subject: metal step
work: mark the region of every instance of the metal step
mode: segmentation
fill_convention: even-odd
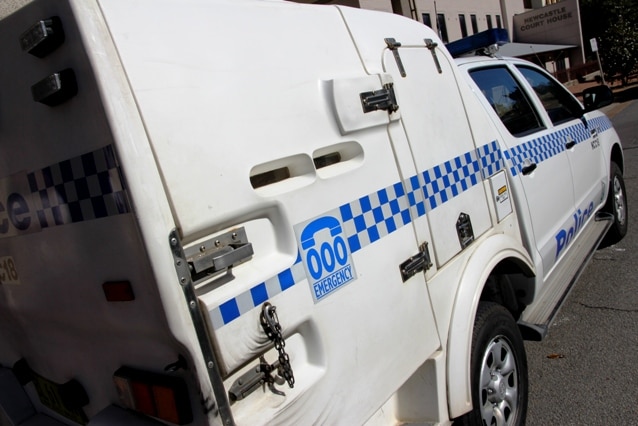
[[[552,273],[548,281],[544,286],[541,294],[536,301],[527,307],[518,323],[522,328],[524,337],[533,340],[540,340],[545,337],[548,328],[591,258],[613,222],[613,216],[606,213],[598,213],[594,219],[581,232],[573,243],[568,255],[570,259],[564,259]]]

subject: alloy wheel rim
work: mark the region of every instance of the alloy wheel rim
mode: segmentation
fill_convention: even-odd
[[[481,415],[484,425],[491,426],[511,425],[515,421],[518,407],[519,383],[517,362],[511,344],[505,336],[498,336],[491,340],[484,354],[481,367],[480,384]]]
[[[616,178],[615,176],[613,184],[614,208],[615,215],[617,220],[619,224],[623,225],[625,221],[625,202],[624,195],[621,183],[617,176]]]

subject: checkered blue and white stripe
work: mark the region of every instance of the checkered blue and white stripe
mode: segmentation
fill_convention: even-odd
[[[350,252],[354,253],[388,235],[466,191],[504,168],[503,156],[496,140],[473,151],[471,151],[424,171],[405,180],[379,190],[325,213],[328,216],[341,217]],[[294,265],[289,269],[214,308],[210,313],[213,328],[218,329],[306,278],[304,268],[299,255]]]
[[[343,205],[337,210],[344,227],[344,232],[347,237],[350,252],[353,253],[404,226],[412,221],[411,209],[418,210],[423,204],[423,197],[417,192],[419,187],[413,190],[406,191],[404,184],[399,183],[360,198],[350,203]],[[409,178],[408,185],[413,182]]]
[[[598,133],[601,133],[612,128],[613,126],[611,122],[607,116],[603,115],[602,115],[589,120],[589,126],[592,128],[596,128],[598,131]]]
[[[504,163],[503,154],[496,141],[493,141],[477,149],[483,179],[487,179],[499,171],[504,168]]]
[[[565,150],[565,144],[572,140],[578,144],[589,139],[591,128],[598,128],[599,133],[612,127],[611,123],[607,117],[598,117],[590,121],[587,128],[583,123],[579,123],[553,133],[536,138],[505,151],[504,155],[509,164],[511,174],[515,176],[522,172],[524,162],[528,159],[533,163],[539,164],[544,161],[557,155]]]
[[[293,266],[274,277],[253,287],[248,291],[243,293],[238,296],[227,301],[211,311],[210,316],[213,328],[217,329],[239,317],[241,315],[264,303],[264,302],[291,287],[306,278],[305,271],[300,256]]]
[[[130,212],[130,207],[126,191],[122,183],[121,172],[111,145],[103,148],[44,168],[27,174],[27,178],[35,207],[40,227],[44,228],[101,218]]]
[[[564,151],[567,139],[580,143],[588,139],[590,130],[580,123],[549,135],[534,139],[505,151],[501,151],[498,142],[494,141],[424,171],[405,180],[362,197],[324,214],[341,218],[351,254],[356,252],[424,215],[505,168],[506,161],[513,177],[521,173],[524,161],[528,158],[537,164]],[[226,302],[211,312],[214,329],[220,328],[272,297],[306,278],[303,266],[299,257],[294,266],[275,277]],[[605,116],[590,120],[589,128],[597,128],[600,133],[611,128],[611,123]]]

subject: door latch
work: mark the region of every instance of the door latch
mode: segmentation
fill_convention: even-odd
[[[205,241],[199,244],[184,249],[184,251],[191,275],[194,282],[210,275],[226,270],[231,267],[247,260],[254,254],[252,244],[248,241],[245,229],[241,227],[228,232]]]
[[[267,385],[271,392],[285,397],[284,393],[275,388],[275,384],[282,385],[286,382],[280,373],[273,377],[272,372],[280,370],[280,364],[278,360],[271,364],[267,363],[264,356],[260,356],[260,363],[241,376],[233,383],[228,392],[230,401],[233,402],[244,399],[253,392],[263,385]]]
[[[429,270],[432,266],[432,264],[429,252],[428,243],[426,242],[419,246],[419,252],[415,255],[411,257],[400,265],[400,270],[403,282],[407,281],[410,278],[420,272]]]
[[[472,229],[471,219],[469,215],[465,213],[461,213],[458,218],[456,224],[457,233],[462,250],[469,245],[474,241],[473,227]]]
[[[277,389],[275,385],[282,385],[287,382],[290,388],[294,388],[295,380],[290,362],[290,358],[285,349],[285,341],[282,335],[282,329],[276,313],[276,307],[268,302],[263,305],[260,317],[260,323],[264,332],[268,338],[273,344],[278,353],[278,359],[272,364],[268,364],[263,355],[259,357],[260,363],[237,379],[233,384],[229,390],[229,397],[232,402],[243,399],[256,390],[262,385],[267,385],[270,391],[277,395],[285,396],[285,393]]]

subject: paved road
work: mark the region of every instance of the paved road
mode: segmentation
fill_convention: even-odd
[[[532,426],[541,425],[638,425],[638,169],[638,101],[634,100],[610,107],[610,114],[623,144],[625,156],[625,180],[629,203],[629,231],[627,237],[617,245],[598,251],[577,284],[550,329],[548,337],[542,342],[526,342],[530,372],[530,401],[527,424]]]
[[[24,5],[31,2],[33,0],[0,0],[0,18],[8,15],[12,13]]]

